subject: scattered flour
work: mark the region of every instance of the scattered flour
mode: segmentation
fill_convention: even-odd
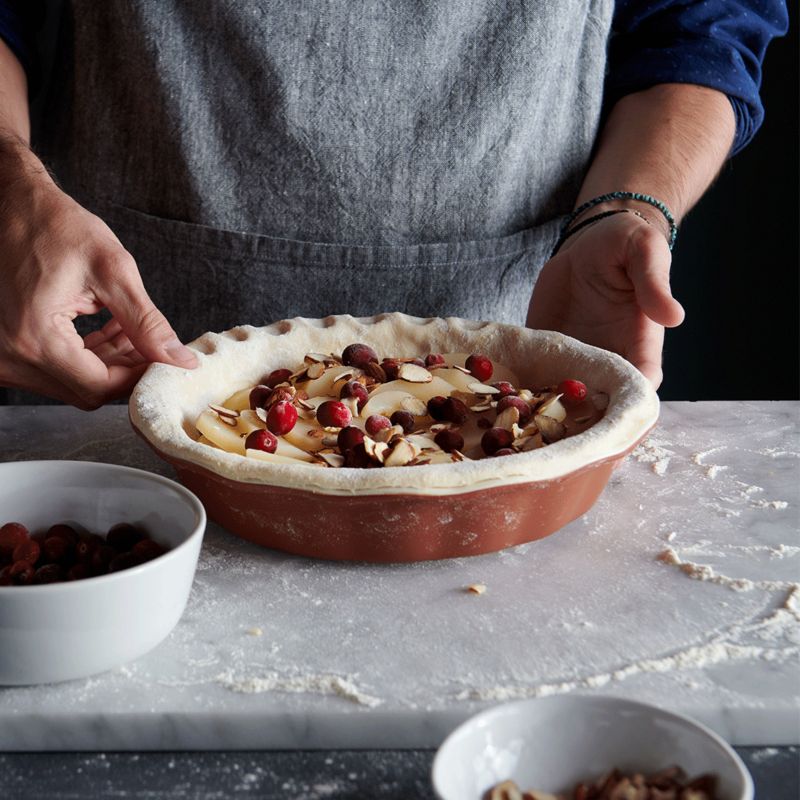
[[[294,676],[283,676],[276,672],[266,672],[258,676],[235,676],[231,670],[218,675],[215,682],[232,691],[249,694],[277,691],[281,692],[308,693],[339,696],[352,702],[372,708],[379,705],[384,701],[362,691],[354,682],[351,675],[345,677],[329,674],[306,674]]]
[[[639,463],[643,463],[650,464],[652,472],[660,476],[666,474],[671,458],[676,453],[667,447],[669,443],[650,438],[640,444],[631,454]]]

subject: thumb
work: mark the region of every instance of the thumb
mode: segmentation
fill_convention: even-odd
[[[134,260],[125,250],[110,256],[106,256],[96,270],[98,281],[95,291],[99,299],[110,311],[137,351],[148,361],[165,363],[186,368],[197,367],[197,358],[193,351],[182,344],[167,320],[153,303],[144,287]]]
[[[651,320],[665,327],[676,327],[683,322],[685,315],[683,307],[672,295],[669,280],[671,253],[667,243],[659,232],[642,224],[630,238],[627,253],[627,271],[634,288],[637,301],[641,309]]]

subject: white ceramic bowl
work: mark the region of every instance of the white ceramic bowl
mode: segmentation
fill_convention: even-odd
[[[151,537],[170,548],[169,552],[149,562],[117,573],[70,582],[41,585],[0,587],[0,685],[23,685],[67,680],[99,673],[145,654],[163,640],[178,622],[188,599],[206,523],[204,507],[193,494],[173,481],[142,470],[91,462],[33,461],[0,463],[0,524],[17,520],[33,531],[61,522],[74,522],[95,533],[104,533],[113,523],[126,522],[141,526]]]
[[[473,716],[450,734],[441,746],[434,760],[432,774],[434,788],[439,800],[480,800],[487,789],[503,780],[512,779],[522,790],[533,789],[552,793],[570,791],[577,782],[598,777],[615,767],[624,773],[653,772],[677,764],[692,778],[707,772],[718,775],[718,796],[723,800],[752,800],[754,793],[752,780],[743,763],[730,746],[710,730],[689,718],[651,705],[619,698],[602,696],[561,695],[498,705]]]

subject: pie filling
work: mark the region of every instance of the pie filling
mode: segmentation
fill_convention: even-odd
[[[219,404],[212,404],[197,417],[195,425],[200,443],[248,458],[275,463],[302,464],[326,468],[415,466],[503,457],[534,450],[585,431],[603,417],[609,395],[593,391],[576,378],[566,378],[557,385],[523,388],[513,371],[479,353],[430,353],[426,357],[380,358],[369,345],[358,343],[346,346],[340,355],[307,353],[301,365],[274,370],[259,383],[236,392]]]

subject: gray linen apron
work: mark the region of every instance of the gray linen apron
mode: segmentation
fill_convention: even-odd
[[[245,323],[260,325],[286,316],[364,315],[397,309],[420,316],[453,315],[523,324],[532,286],[579,189],[597,132],[613,0],[563,0],[547,2],[356,0],[70,0],[66,5],[45,128],[35,141],[67,192],[104,218],[136,260],[149,293],[183,339]]]

